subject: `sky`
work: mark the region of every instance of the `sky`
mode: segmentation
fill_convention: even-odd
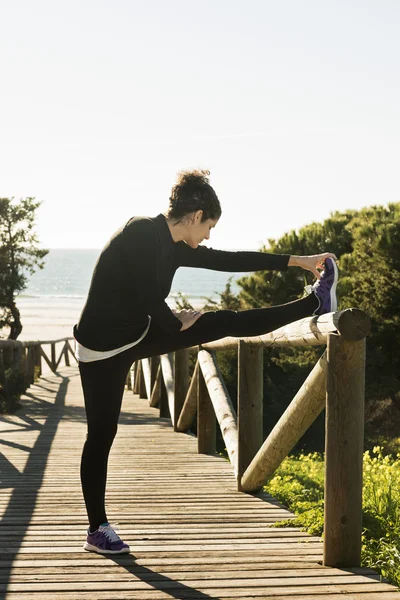
[[[113,232],[134,215],[154,216],[167,208],[170,189],[179,170],[193,168],[210,169],[210,181],[221,200],[223,214],[207,245],[217,248],[257,249],[269,239],[327,217],[334,211],[400,201],[400,2],[396,0],[169,0],[13,0],[0,0],[0,198],[33,196],[42,202],[35,227],[44,248],[101,248]]]

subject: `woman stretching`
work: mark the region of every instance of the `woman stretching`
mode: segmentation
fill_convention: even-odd
[[[126,378],[133,361],[197,345],[228,336],[243,337],[260,335],[305,317],[335,311],[337,307],[335,291],[337,279],[337,271],[334,254],[328,253],[310,256],[294,256],[242,251],[237,252],[219,251],[198,245],[209,236],[221,216],[220,202],[208,179],[209,171],[180,172],[177,182],[172,189],[168,211],[155,217],[133,217],[113,235],[102,251],[95,266],[87,300],[74,333],[87,419],[87,437],[83,450],[81,466],[81,481],[89,522],[85,550],[101,553],[121,553],[130,551],[129,546],[122,541],[108,522],[105,507],[105,496],[108,456],[116,433]],[[244,272],[264,270],[284,270],[293,266],[309,270],[317,277],[310,294],[301,299],[279,306],[241,311],[219,310],[204,313],[192,310],[172,311],[165,301],[170,291],[174,274],[180,266],[203,268],[231,272]],[[322,277],[318,270],[324,266]]]

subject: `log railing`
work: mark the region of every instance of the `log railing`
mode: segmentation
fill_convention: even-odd
[[[6,373],[10,370],[24,379],[25,384],[25,388],[32,384],[36,377],[40,377],[42,373],[42,359],[45,361],[52,372],[56,372],[63,358],[66,366],[70,366],[70,355],[76,360],[73,350],[70,343],[72,337],[61,338],[61,339],[38,341],[0,340],[0,384],[6,400],[10,392]],[[50,346],[50,354],[46,353],[43,346]]]
[[[181,350],[169,355],[137,361],[132,368],[129,384],[134,393],[149,399],[151,406],[159,406],[160,417],[170,417],[175,431],[186,432],[197,415],[198,453],[213,454],[216,449],[216,423],[218,422],[240,491],[250,493],[259,491],[326,406],[324,565],[340,567],[359,566],[361,554],[362,500],[362,468],[364,423],[365,339],[370,329],[370,321],[365,313],[356,308],[304,319],[265,335],[248,338],[225,338],[197,347],[197,361],[189,384],[189,349]],[[263,439],[263,347],[300,347],[309,345],[327,345],[326,349],[294,398],[265,441]],[[238,384],[237,415],[218,366],[215,352],[229,349],[238,349]]]

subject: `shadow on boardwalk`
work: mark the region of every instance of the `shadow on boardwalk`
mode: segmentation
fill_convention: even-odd
[[[0,573],[1,581],[1,589],[7,590],[13,563],[20,550],[24,538],[31,521],[37,501],[37,497],[41,487],[51,446],[53,442],[59,423],[63,417],[66,397],[69,381],[69,377],[61,376],[59,382],[57,391],[55,391],[54,382],[43,378],[38,385],[48,392],[55,393],[55,403],[50,403],[43,399],[28,392],[24,395],[31,400],[24,401],[24,405],[13,416],[19,418],[13,431],[26,432],[31,432],[36,430],[40,432],[32,448],[8,441],[0,440],[1,444],[24,450],[29,453],[23,473],[20,472],[1,454],[1,473],[0,488],[13,488],[7,507],[4,512],[0,527],[12,528],[13,532],[10,542],[9,536],[1,536],[0,541],[0,555],[3,568]],[[15,422],[5,416],[0,419],[0,423]],[[35,414],[35,418],[27,415],[25,411]],[[42,417],[46,417],[44,424],[39,423]],[[7,551],[11,544],[11,552]],[[12,431],[7,428],[7,434]]]
[[[50,403],[43,398],[28,391],[24,395],[23,406],[13,415],[0,417],[0,435],[4,434],[39,431],[39,435],[32,447],[8,440],[0,439],[0,444],[28,453],[28,458],[22,473],[0,452],[0,488],[13,490],[0,524],[5,533],[5,528],[11,532],[0,537],[0,598],[6,598],[14,562],[20,552],[24,538],[32,520],[43,479],[51,447],[61,420],[86,422],[85,408],[66,406],[66,399],[70,378],[58,373],[58,379],[41,378],[33,389],[54,395],[55,401]],[[108,556],[102,557],[123,568],[128,572],[159,591],[167,590],[171,598],[182,599],[190,598],[209,599],[210,596],[137,564],[133,554],[121,556]],[[120,423],[148,423],[150,419],[129,413],[122,413]],[[155,418],[159,425],[165,425]],[[10,423],[16,428],[10,430]]]

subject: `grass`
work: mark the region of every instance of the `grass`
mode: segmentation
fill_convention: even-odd
[[[362,566],[373,568],[394,585],[400,586],[400,453],[396,455],[384,455],[381,446],[375,446],[372,451],[364,452],[363,467],[364,475],[363,502]],[[280,526],[298,526],[315,535],[323,535],[324,487],[324,458],[322,454],[314,453],[287,457],[265,489],[298,516],[293,520],[279,522]]]

